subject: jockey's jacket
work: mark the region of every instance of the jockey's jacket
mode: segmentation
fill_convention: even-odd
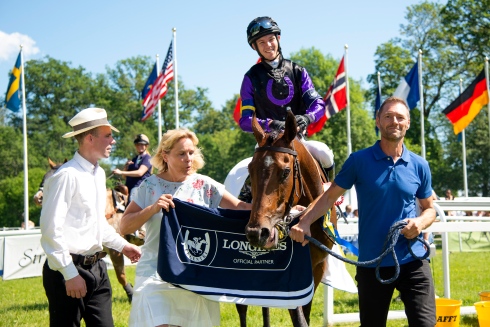
[[[253,114],[255,111],[259,123],[265,131],[270,132],[269,123],[273,120],[286,121],[287,109],[289,106],[295,115],[308,115],[312,124],[325,115],[325,105],[323,99],[316,91],[310,78],[305,68],[289,60],[285,59],[281,56],[279,64],[275,69],[265,62],[260,62],[253,66],[245,75],[242,84],[240,94],[242,103],[240,110],[240,117],[239,124],[242,130],[248,132],[252,132],[251,124]]]

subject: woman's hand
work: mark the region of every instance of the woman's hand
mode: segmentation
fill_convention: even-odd
[[[170,194],[164,194],[159,197],[159,198],[152,206],[152,210],[154,214],[158,213],[162,209],[167,210],[165,211],[169,212],[170,207],[175,208],[175,206],[173,202],[173,196]]]

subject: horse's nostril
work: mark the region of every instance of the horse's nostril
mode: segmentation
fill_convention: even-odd
[[[261,229],[260,238],[262,240],[267,240],[269,239],[270,233],[269,229],[265,228],[263,228]]]

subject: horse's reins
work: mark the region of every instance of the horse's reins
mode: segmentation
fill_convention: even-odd
[[[255,148],[255,152],[271,151],[285,153],[292,155],[294,157],[293,166],[293,187],[289,198],[287,204],[287,208],[283,220],[277,223],[274,227],[277,229],[279,241],[282,241],[287,238],[288,234],[288,226],[293,219],[289,214],[293,206],[294,198],[295,194],[299,197],[304,194],[304,190],[301,175],[300,165],[297,156],[298,156],[297,152],[293,149],[283,147],[267,146],[264,146]],[[296,183],[296,179],[299,182],[300,194],[297,194]]]
[[[311,236],[305,235],[305,239],[306,239],[327,253],[344,262],[357,266],[364,267],[377,263],[376,268],[376,277],[379,282],[383,284],[390,284],[398,278],[400,271],[400,267],[394,248],[400,235],[399,230],[403,229],[407,225],[406,221],[402,220],[395,223],[391,226],[384,244],[382,253],[377,258],[367,261],[354,261],[344,257],[341,255],[336,253]],[[413,257],[419,260],[425,260],[430,254],[430,245],[425,239],[418,237],[411,240],[407,240],[408,244],[407,244],[409,251]],[[395,273],[389,280],[383,280],[379,274],[380,265],[384,257],[391,252],[395,264]],[[414,254],[411,248],[411,244],[417,241],[423,243],[426,248],[426,252],[421,258]]]

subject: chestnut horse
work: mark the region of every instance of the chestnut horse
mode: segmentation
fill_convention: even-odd
[[[281,133],[274,132],[266,133],[254,117],[252,124],[253,133],[258,144],[252,160],[249,165],[249,172],[251,181],[252,207],[250,218],[245,231],[247,238],[252,246],[268,249],[276,248],[282,237],[287,236],[286,219],[292,207],[296,205],[308,206],[312,201],[323,193],[323,173],[321,167],[297,137],[297,127],[294,115],[289,109],[285,125],[285,131]],[[315,291],[327,268],[326,258],[328,254],[315,246],[310,246],[310,251]],[[304,306],[289,310],[293,326],[298,327],[308,326],[312,302]],[[311,225],[311,233],[313,237],[329,248],[333,247],[333,241],[322,228],[322,220],[320,219]],[[333,207],[332,213],[336,213]]]
[[[127,204],[128,191],[126,186],[122,185],[117,185],[114,190],[108,189],[106,191],[106,197],[107,195],[105,214],[109,224],[119,232],[119,224],[123,213]],[[123,287],[127,295],[130,302],[131,302],[133,293],[132,285],[128,282],[125,274],[124,259],[122,254],[114,250],[108,248],[104,248],[108,253],[111,259],[118,281]],[[36,205],[42,206],[43,194],[43,189],[45,181],[55,173],[63,164],[55,164],[52,160],[48,158],[50,169],[43,177],[38,191],[33,198]],[[128,242],[139,246],[144,243],[144,231],[140,231],[140,233],[136,235],[124,235],[124,236]],[[64,162],[67,162],[66,158]]]
[[[113,189],[106,189],[106,204],[105,215],[108,222],[111,226],[115,228],[118,233],[120,233],[119,227],[121,219],[127,205],[128,194],[128,190],[125,185],[119,184]],[[115,271],[118,281],[123,287],[127,295],[130,302],[132,301],[133,291],[133,285],[126,280],[124,257],[122,253],[112,249],[104,247],[104,249],[109,255]],[[144,244],[144,231],[139,231],[139,233],[135,235],[123,235],[128,242],[140,246]]]

